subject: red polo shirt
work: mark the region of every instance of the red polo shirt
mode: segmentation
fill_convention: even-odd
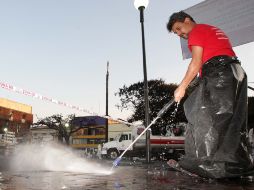
[[[191,46],[199,46],[203,47],[203,50],[202,63],[204,63],[211,58],[215,56],[222,55],[236,56],[233,50],[230,42],[229,39],[222,30],[216,27],[204,24],[196,24],[195,26],[189,34],[188,39],[188,46],[191,52]]]

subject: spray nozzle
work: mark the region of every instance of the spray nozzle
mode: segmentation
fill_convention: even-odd
[[[114,167],[118,166],[121,160],[121,158],[119,156],[115,161],[114,159],[113,165]]]

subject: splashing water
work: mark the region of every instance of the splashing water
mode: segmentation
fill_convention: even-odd
[[[179,104],[180,103],[176,103],[175,109],[174,110],[171,114],[171,116],[174,120],[175,118],[178,110]]]
[[[67,172],[88,173],[108,175],[112,174],[112,171],[105,167],[103,167],[97,163],[88,161],[84,158],[80,157],[72,152],[69,148],[58,144],[48,144],[44,145],[38,144],[29,144],[25,145],[21,145],[17,147],[11,160],[11,169],[15,171],[60,171]]]
[[[170,115],[171,118],[169,122],[172,124],[174,124],[175,118],[176,120],[176,115],[178,111],[179,105],[179,103],[174,104],[176,105],[174,110]],[[166,134],[166,136],[170,136],[172,128],[172,126],[167,126],[166,128],[169,133],[170,134]]]

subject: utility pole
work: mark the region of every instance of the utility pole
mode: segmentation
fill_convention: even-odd
[[[108,85],[109,73],[108,69],[109,71],[109,62],[107,62],[107,66],[106,79],[106,116],[108,116]],[[105,127],[106,125],[105,134],[105,141],[108,142],[108,119],[106,119],[106,123]]]

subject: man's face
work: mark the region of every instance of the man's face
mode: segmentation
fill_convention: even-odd
[[[191,22],[189,18],[186,18],[184,22],[178,22],[174,23],[173,27],[172,28],[172,32],[174,32],[176,34],[180,37],[186,39],[188,39],[188,36],[191,31],[193,27],[194,26],[192,20]]]

